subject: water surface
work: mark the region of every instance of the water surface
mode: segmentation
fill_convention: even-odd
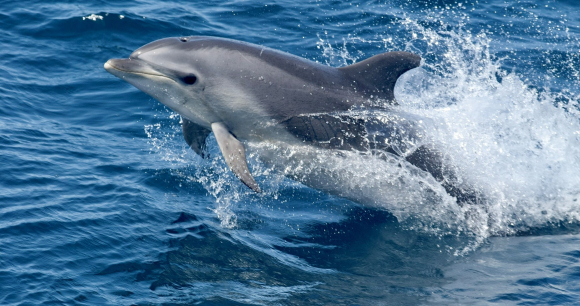
[[[24,1],[0,4],[0,230],[0,304],[5,305],[393,305],[452,304],[547,305],[578,304],[580,289],[580,202],[580,116],[578,107],[580,80],[580,5],[575,1],[443,1],[399,0],[372,2],[312,1],[307,2],[189,1]],[[268,46],[332,66],[345,66],[382,52],[404,50],[422,55],[422,66],[404,75],[395,88],[400,111],[424,118],[432,125],[429,137],[442,146],[463,177],[485,194],[485,202],[460,206],[438,185],[432,197],[418,182],[422,178],[398,170],[386,161],[352,154],[322,155],[310,165],[312,170],[344,174],[375,200],[371,207],[307,187],[289,179],[259,159],[267,150],[258,144],[250,146],[250,166],[264,193],[256,196],[229,172],[211,135],[207,143],[211,159],[202,160],[184,144],[178,116],[153,99],[104,71],[103,64],[110,58],[127,57],[134,49],[161,37],[211,34]]]

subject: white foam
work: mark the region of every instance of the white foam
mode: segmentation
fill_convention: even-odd
[[[474,35],[462,30],[438,32],[426,29],[407,19],[408,28],[416,39],[407,44],[407,50],[429,58],[433,51],[438,53],[439,62],[424,61],[422,67],[403,75],[397,84],[395,94],[402,111],[430,119],[436,128],[429,130],[429,135],[457,167],[462,177],[484,193],[485,199],[477,205],[468,205],[457,210],[446,204],[438,211],[426,207],[427,212],[437,214],[426,220],[421,208],[410,203],[391,202],[384,207],[392,211],[410,210],[409,216],[414,215],[421,220],[420,224],[449,225],[459,232],[468,231],[482,240],[491,235],[510,235],[529,228],[545,226],[553,222],[579,222],[580,216],[580,129],[577,97],[566,95],[567,105],[558,104],[558,99],[567,94],[535,89],[524,81],[526,77],[501,69],[501,60],[494,57],[489,51],[490,41],[485,34]],[[349,54],[348,50],[334,51],[330,43],[322,43],[325,48],[323,55],[331,58],[329,54]],[[402,193],[413,194],[414,185]],[[404,222],[405,214],[395,214]],[[353,48],[344,43],[339,49]],[[356,45],[361,39],[351,41]]]

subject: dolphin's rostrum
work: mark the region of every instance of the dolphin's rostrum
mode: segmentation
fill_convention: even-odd
[[[189,37],[162,39],[148,44],[136,50],[126,59],[111,59],[105,63],[105,69],[155,98],[181,115],[185,140],[196,153],[202,155],[206,137],[213,132],[228,166],[242,182],[256,192],[260,192],[260,188],[252,176],[247,165],[244,146],[241,141],[266,141],[270,139],[282,140],[290,143],[315,145],[325,148],[348,150],[369,150],[369,145],[364,126],[359,120],[346,116],[328,115],[347,111],[357,106],[373,106],[379,99],[385,105],[395,105],[394,87],[397,80],[403,73],[420,65],[421,57],[407,52],[391,52],[379,54],[350,66],[336,68],[323,65],[286,53],[260,46],[233,40],[213,37],[193,36]],[[430,157],[412,156],[409,160],[416,159],[418,166]]]

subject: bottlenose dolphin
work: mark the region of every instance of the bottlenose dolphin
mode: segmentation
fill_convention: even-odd
[[[421,56],[406,52],[389,52],[376,55],[352,65],[336,68],[316,63],[290,54],[265,47],[235,40],[213,37],[191,36],[161,39],[150,43],[136,50],[126,59],[111,59],[103,65],[107,71],[142,90],[181,115],[184,139],[195,152],[202,156],[206,137],[213,131],[219,147],[230,169],[243,183],[256,192],[262,191],[248,169],[243,141],[263,141],[274,140],[341,150],[368,150],[374,145],[369,141],[363,121],[348,116],[336,115],[356,107],[374,107],[377,101],[382,101],[383,106],[395,105],[394,88],[397,79],[406,71],[420,66]],[[439,161],[439,154],[426,147],[421,147],[405,157],[410,163],[430,173],[440,181],[444,180]]]

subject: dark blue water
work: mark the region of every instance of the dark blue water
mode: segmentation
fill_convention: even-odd
[[[243,1],[41,1],[0,2],[0,305],[416,305],[421,304],[580,305],[580,28],[580,4],[576,1],[450,1],[396,0],[376,2],[308,1],[277,1],[262,3]],[[218,153],[203,161],[183,141],[178,115],[130,85],[105,72],[102,65],[110,58],[126,57],[135,49],[158,38],[189,35],[212,35],[261,44],[333,66],[343,66],[385,51],[406,50],[423,56],[423,66],[402,76],[395,93],[403,111],[425,118],[434,125],[430,137],[447,148],[445,152],[467,179],[485,193],[486,202],[460,206],[439,186],[431,186],[438,194],[428,198],[419,178],[383,161],[350,154],[317,158],[308,167],[332,172],[346,190],[353,180],[373,204],[354,202],[312,189],[286,178],[259,158],[264,151],[259,144],[250,147],[250,167],[265,193],[256,196],[232,175]],[[219,152],[214,139],[210,136],[209,151]]]

